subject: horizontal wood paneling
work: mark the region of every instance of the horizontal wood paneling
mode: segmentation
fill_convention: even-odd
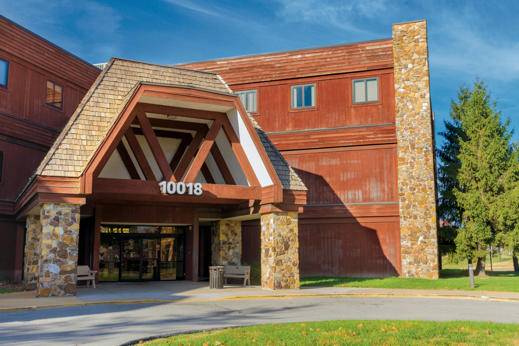
[[[396,144],[396,134],[394,125],[389,124],[387,125],[361,126],[313,130],[293,131],[269,132],[268,136],[278,149],[282,151],[321,148],[382,144]]]
[[[283,152],[284,157],[300,176],[308,189],[308,205],[324,205],[328,204],[337,205],[352,203],[379,202],[397,202],[397,194],[396,149],[393,145],[380,148],[376,146],[368,148],[359,147],[348,149],[303,151],[293,152],[287,151]]]
[[[304,77],[385,68],[393,66],[392,49],[392,39],[383,40],[325,47],[255,55],[186,64],[180,65],[187,68],[209,71],[221,74],[226,82],[233,85],[261,81],[268,81],[295,78],[293,76]]]
[[[87,90],[100,72],[98,68],[76,57],[46,40],[8,20],[4,17],[0,16],[0,44],[1,50],[35,65],[44,70],[51,75],[59,76],[64,79],[72,82],[79,87]]]

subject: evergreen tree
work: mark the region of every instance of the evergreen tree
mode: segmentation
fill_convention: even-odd
[[[440,260],[442,255],[454,253],[456,249],[455,242],[457,231],[461,224],[461,218],[462,212],[454,194],[455,188],[459,187],[457,177],[460,165],[458,157],[460,145],[460,138],[465,138],[460,122],[463,108],[470,96],[470,91],[466,88],[461,88],[458,94],[458,98],[457,102],[451,102],[450,120],[444,122],[446,131],[439,133],[444,138],[444,142],[437,155],[439,160],[438,173],[438,212],[440,221],[439,236],[439,244]]]
[[[498,217],[496,212],[496,207],[502,199],[506,185],[506,175],[510,170],[510,164],[512,156],[512,149],[510,143],[511,133],[508,129],[509,122],[501,123],[500,114],[495,108],[483,83],[477,81],[466,96],[463,90],[459,93],[463,95],[455,106],[462,134],[459,138],[459,152],[457,156],[459,161],[459,166],[457,174],[457,186],[453,188],[454,197],[461,213],[461,223],[455,240],[457,253],[469,261],[477,260],[478,264],[476,270],[481,275],[485,274],[485,259],[489,245],[494,241],[499,228]]]

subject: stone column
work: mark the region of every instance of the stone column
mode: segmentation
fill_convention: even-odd
[[[242,236],[241,229],[241,221],[231,220],[221,220],[216,223],[216,226],[213,232],[212,241],[212,265],[241,265]]]
[[[36,289],[38,280],[41,246],[41,232],[42,230],[39,215],[29,215],[26,219],[26,237],[24,255],[24,282],[26,289],[32,290]]]
[[[300,283],[299,278],[299,255],[298,251],[299,247],[298,236],[298,214],[295,212],[281,212],[261,215],[261,284],[263,289],[288,289],[299,288]]]
[[[396,103],[396,121],[398,172],[398,186],[400,219],[402,277],[438,278],[438,258],[435,173],[433,123],[430,100],[428,54],[426,21],[410,22],[393,25],[394,76]]]
[[[57,296],[72,295],[76,294],[76,275],[78,255],[79,221],[80,222],[80,205],[61,203],[45,203],[41,205],[40,217],[42,230],[40,260],[37,290],[37,296]]]

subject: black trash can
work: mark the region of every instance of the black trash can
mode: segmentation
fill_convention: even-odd
[[[209,266],[209,273],[210,289],[222,289],[224,285],[224,266]]]

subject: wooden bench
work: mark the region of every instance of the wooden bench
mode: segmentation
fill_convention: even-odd
[[[230,278],[243,279],[243,286],[250,285],[250,266],[225,265],[227,266],[224,266],[224,281],[225,285],[227,283],[227,279]]]
[[[95,277],[96,271],[94,271],[90,270],[89,266],[83,265],[79,265],[77,268],[77,282],[82,281],[86,281],[87,283],[87,287],[89,287],[91,282],[93,286],[93,288],[96,288],[95,283]]]

